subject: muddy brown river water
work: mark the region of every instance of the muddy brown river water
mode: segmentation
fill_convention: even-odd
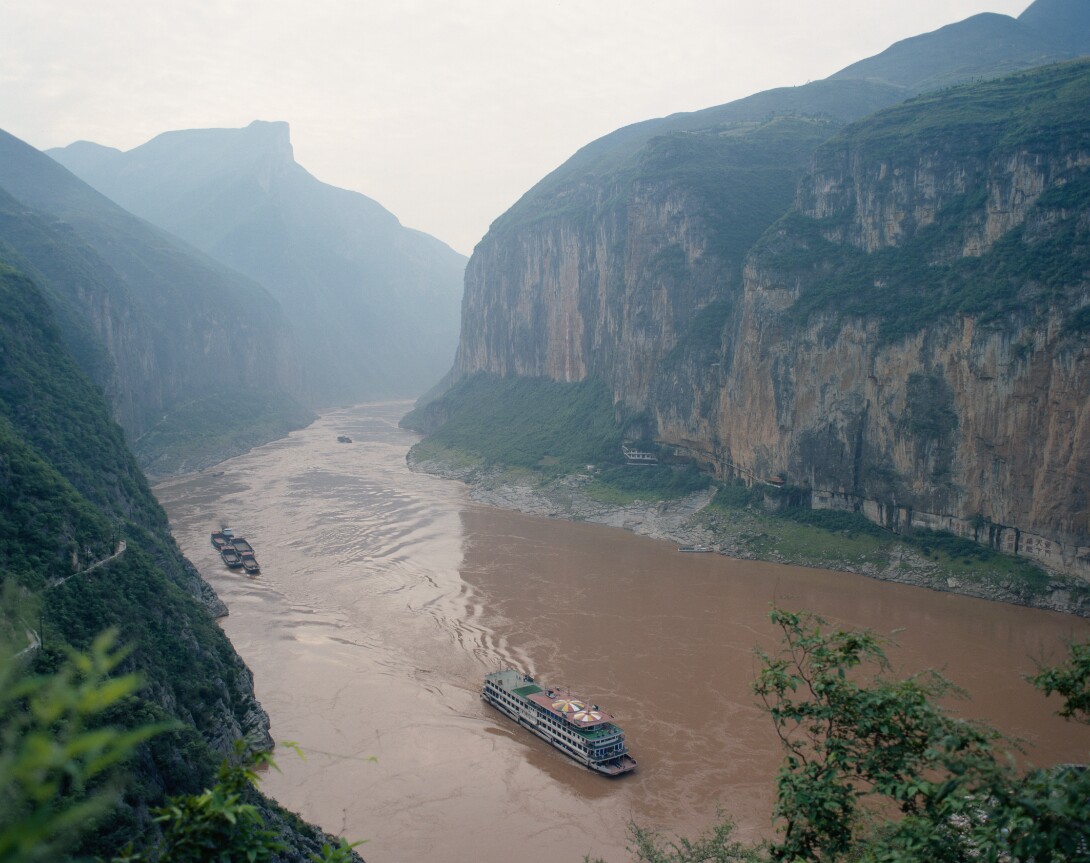
[[[200,474],[165,481],[156,487],[179,544],[231,609],[222,626],[251,669],[276,740],[298,742],[306,760],[281,747],[263,787],[282,803],[332,832],[368,842],[360,848],[369,863],[580,862],[587,853],[623,862],[627,820],[693,836],[720,808],[734,817],[744,839],[768,835],[774,774],[781,757],[771,726],[748,689],[756,669],[753,648],[775,644],[767,614],[771,603],[812,610],[839,624],[895,634],[894,665],[905,673],[935,666],[970,692],[972,700],[955,705],[961,715],[983,718],[1025,741],[1030,761],[1042,765],[1089,758],[1090,728],[1063,723],[1022,678],[1037,658],[1058,659],[1065,639],[1090,636],[1090,621],[830,572],[677,552],[674,545],[609,528],[526,516],[471,503],[461,484],[408,471],[404,455],[417,437],[396,427],[408,403],[363,406],[329,413],[308,428]],[[613,781],[588,772],[482,703],[477,694],[485,672],[514,664],[551,685],[567,685],[617,715],[640,766],[636,773]],[[224,568],[209,542],[209,533],[224,523],[254,544],[263,572],[253,579]]]

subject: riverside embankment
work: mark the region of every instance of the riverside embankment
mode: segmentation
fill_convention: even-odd
[[[986,564],[948,566],[921,553],[918,549],[897,540],[893,533],[869,552],[846,540],[808,544],[795,528],[764,513],[742,510],[727,511],[709,506],[715,493],[710,490],[670,501],[635,501],[621,505],[597,500],[587,491],[593,480],[589,474],[577,474],[546,480],[526,472],[483,467],[460,459],[453,452],[449,458],[435,457],[432,447],[427,458],[416,458],[411,450],[407,459],[410,469],[465,483],[472,501],[529,514],[606,525],[683,546],[703,545],[731,558],[824,568],[989,600],[1090,617],[1090,586],[1076,577],[1043,572],[1041,578],[1027,582]]]

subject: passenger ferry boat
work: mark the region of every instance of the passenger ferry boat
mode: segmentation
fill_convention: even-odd
[[[622,729],[613,723],[613,717],[589,702],[572,697],[570,693],[539,686],[532,677],[512,669],[486,674],[481,698],[508,716],[580,763],[595,771],[614,777],[636,769],[637,763],[628,753]]]

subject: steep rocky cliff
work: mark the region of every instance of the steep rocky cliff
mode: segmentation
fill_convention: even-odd
[[[606,380],[621,399],[636,410],[646,407],[653,374],[681,340],[708,329],[707,317],[721,323],[720,303],[740,290],[742,262],[748,248],[789,205],[809,154],[843,122],[826,117],[776,115],[763,103],[729,117],[691,117],[692,128],[653,135],[579,182],[570,177],[549,178],[497,222],[475,252],[467,271],[460,346],[455,365],[455,379],[481,370],[500,375],[546,376],[573,382],[589,375]]]
[[[106,393],[120,425],[135,440],[180,408],[199,399],[222,397],[226,403],[231,388],[251,389],[271,395],[300,390],[290,327],[280,307],[264,289],[116,206],[49,158],[8,134],[0,132],[0,258],[33,276],[53,308],[67,344],[82,367]]]
[[[253,279],[269,290],[292,322],[300,364],[299,394],[312,407],[378,398],[418,395],[447,369],[455,351],[465,258],[431,236],[403,227],[394,215],[367,196],[323,184],[295,162],[287,123],[256,122],[245,128],[189,130],[165,133],[126,153],[82,141],[49,154],[121,206],[192,244],[221,263]]]
[[[894,528],[941,527],[1032,557],[1054,568],[1090,576],[1087,488],[1090,478],[1088,331],[1090,67],[1077,63],[925,96],[843,129],[843,116],[795,111],[711,119],[621,132],[610,147],[599,141],[543,182],[495,224],[468,265],[461,341],[452,380],[483,372],[571,380],[595,377],[608,383],[620,416],[646,416],[645,429],[721,475],[736,474],[755,482],[780,477],[819,505],[852,508]]]
[[[860,508],[889,526],[940,526],[1031,556],[1057,569],[1090,575],[1090,505],[1090,350],[1086,326],[1090,281],[1090,66],[1083,62],[917,100],[855,126],[817,151],[791,214],[769,231],[748,258],[742,297],[720,344],[720,366],[706,367],[694,352],[673,384],[713,395],[711,411],[671,401],[671,386],[658,389],[655,402],[664,439],[686,441],[720,472],[733,468],[760,478],[783,474],[790,483],[814,490],[816,504]]]
[[[4,594],[0,615],[0,638],[35,630],[32,646],[22,652],[27,672],[44,675],[55,671],[69,647],[85,651],[98,633],[113,627],[127,655],[120,670],[142,675],[141,690],[110,708],[108,724],[124,729],[169,720],[173,729],[141,746],[126,770],[126,783],[113,810],[81,824],[81,844],[70,859],[111,859],[130,841],[140,847],[152,840],[157,829],[150,810],[169,795],[197,793],[214,782],[218,764],[233,755],[235,741],[244,739],[261,748],[270,745],[269,721],[254,694],[252,676],[212,617],[226,610],[174,543],[165,514],[156,502],[99,390],[75,367],[45,296],[29,278],[0,263],[0,561]],[[325,836],[262,798],[260,808],[288,844],[280,860],[303,861],[319,849]],[[83,790],[74,783],[61,794],[76,802]],[[6,663],[5,675],[20,673]]]

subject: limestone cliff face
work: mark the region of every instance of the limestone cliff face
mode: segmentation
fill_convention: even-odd
[[[1066,184],[1073,173],[1086,169],[1089,163],[1085,143],[1075,140],[1019,146],[998,156],[973,158],[968,152],[953,154],[937,148],[900,158],[894,155],[872,159],[866,149],[845,144],[825,151],[799,194],[795,210],[814,220],[835,219],[851,213],[851,219],[826,232],[829,239],[850,244],[867,252],[904,243],[940,219],[943,209],[970,193],[985,199],[975,211],[958,253],[976,257],[988,251],[996,241],[1023,223],[1045,189]]]
[[[685,390],[713,394],[714,412],[692,401],[672,404],[663,389],[657,405],[661,437],[686,444],[697,457],[722,474],[734,471],[759,480],[777,475],[813,492],[815,505],[856,508],[893,527],[942,527],[1037,559],[1062,571],[1090,574],[1090,348],[1084,320],[1090,299],[1088,271],[1090,132],[1081,121],[1059,122],[1048,131],[1021,135],[1012,123],[928,131],[913,140],[904,123],[888,116],[889,135],[865,128],[821,148],[797,195],[793,214],[768,234],[749,257],[734,323],[723,332],[723,360],[712,375],[691,361],[680,380]]]
[[[483,370],[503,376],[541,376],[563,381],[578,381],[590,375],[605,379],[629,406],[646,407],[652,375],[696,312],[728,290],[729,266],[707,253],[707,229],[698,215],[701,207],[685,189],[666,183],[637,185],[622,207],[609,203],[610,189],[594,201],[590,232],[562,216],[543,219],[484,239],[470,262],[463,305],[463,334],[454,368],[464,374]]]
[[[698,458],[724,476],[734,472],[759,480],[779,475],[792,484],[813,490],[815,505],[862,509],[878,521],[900,529],[912,524],[948,529],[1031,555],[1058,569],[1084,572],[1088,531],[1086,491],[1090,475],[1090,356],[1085,343],[1062,335],[1064,313],[1052,309],[1045,321],[1022,322],[1000,332],[978,326],[972,318],[962,318],[892,346],[878,346],[874,327],[858,322],[832,326],[828,319],[817,320],[785,344],[776,331],[776,297],[755,281],[748,284],[739,340],[734,346],[734,372],[723,380],[707,382],[716,394],[716,413],[679,415],[667,405],[659,413],[661,438],[688,446]]]
[[[783,118],[757,120],[745,116],[699,131],[679,131],[652,137],[604,171],[548,179],[496,223],[475,251],[466,272],[461,337],[452,380],[480,371],[504,375],[546,376],[569,382],[593,376],[607,382],[630,414],[648,409],[655,380],[683,342],[706,335],[721,325],[725,304],[740,291],[742,263],[748,248],[789,205],[809,154],[838,127],[827,119]]]
[[[193,281],[185,287],[195,288],[188,296],[155,296],[157,278],[128,290],[123,276],[110,285],[102,281],[81,287],[71,298],[110,359],[110,373],[98,379],[114,407],[116,419],[134,441],[157,424],[165,414],[186,403],[235,388],[271,392],[290,389],[297,392],[296,375],[292,366],[293,342],[287,322],[269,298],[237,291],[238,278],[223,278],[212,263],[208,262],[208,282]]]
[[[773,217],[756,210],[736,172],[728,193],[713,194],[707,168],[726,153],[702,151],[703,182],[678,169],[566,186],[534,211],[523,205],[500,220],[475,252],[468,269],[455,379],[478,371],[575,381],[592,375],[609,383],[620,415],[644,415],[650,432],[720,475],[739,475],[754,483],[777,477],[811,496],[814,505],[853,508],[896,529],[942,527],[1039,560],[1059,570],[1090,576],[1090,128],[1090,65],[1083,62],[920,98],[857,124],[818,148],[785,197]],[[685,150],[693,136],[669,139],[663,163],[698,162]],[[730,234],[739,223],[757,228],[749,238]]]

